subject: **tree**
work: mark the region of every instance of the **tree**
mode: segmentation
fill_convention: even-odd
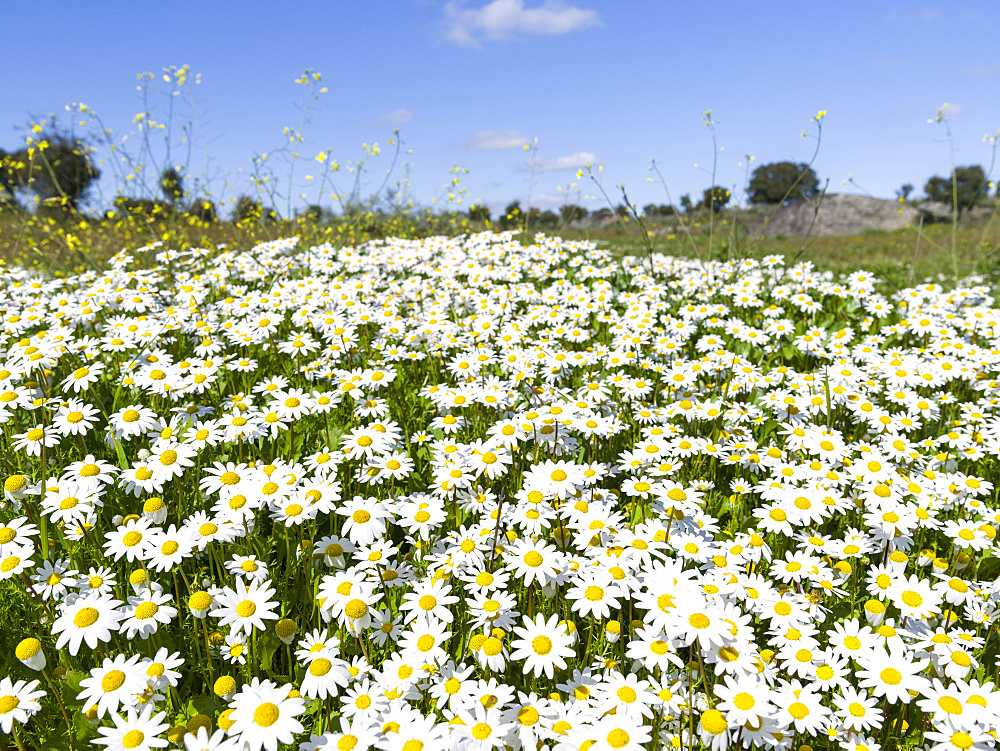
[[[147,219],[163,218],[168,212],[168,206],[163,202],[151,199],[139,199],[119,195],[113,202],[114,209],[123,214],[127,214],[131,216]]]
[[[319,224],[331,220],[331,212],[318,204],[310,204],[297,213],[297,217],[313,224]]]
[[[522,211],[519,200],[514,200],[505,207],[503,216],[500,221],[504,228],[517,227],[521,225],[523,212]]]
[[[951,207],[954,203],[959,217],[966,211],[988,195],[988,184],[986,176],[982,167],[977,165],[962,167],[955,167],[952,177],[948,178],[933,176],[927,182],[924,191],[929,201],[943,203]]]
[[[685,213],[690,213],[693,207],[693,203],[689,194],[684,194],[679,198],[679,203]]]
[[[475,204],[469,208],[469,218],[471,221],[485,223],[490,221],[491,217],[491,211],[488,207],[481,204]]]
[[[0,205],[8,203],[16,203],[16,192],[19,186],[17,168],[18,160],[17,155],[8,153],[4,149],[0,148]]]
[[[656,205],[651,203],[643,207],[643,215],[650,217],[661,217],[674,215],[677,212],[673,206],[665,204]]]
[[[272,209],[264,209],[260,201],[244,195],[238,198],[234,207],[232,218],[234,222],[243,224],[266,223],[274,223],[277,219],[277,213]]]
[[[908,200],[909,196],[914,189],[914,185],[908,183],[904,184],[898,189],[895,192],[897,200],[904,201]]]
[[[560,216],[563,223],[568,223],[578,219],[582,219],[586,217],[588,213],[586,208],[573,204],[564,204],[560,209]]]
[[[191,203],[187,210],[188,214],[204,222],[213,223],[218,220],[217,208],[214,202],[206,198],[195,198]]]
[[[163,195],[167,203],[171,208],[176,210],[180,207],[184,194],[183,178],[179,171],[173,167],[168,167],[162,171],[160,178],[159,185]]]
[[[730,202],[731,194],[729,190],[720,186],[713,186],[704,190],[701,206],[707,208],[716,213],[722,210]]]
[[[777,204],[814,196],[818,193],[819,180],[814,170],[805,163],[796,164],[788,161],[783,161],[762,165],[754,171],[748,186],[748,200],[754,204]]]
[[[549,210],[542,211],[536,207],[532,207],[527,211],[525,226],[537,228],[553,228],[557,226],[560,218],[553,211]]]
[[[24,149],[12,155],[20,163],[18,181],[34,193],[42,204],[49,206],[57,205],[76,212],[94,182],[100,178],[100,170],[92,163],[87,146],[83,141],[63,131],[56,123],[43,132],[32,153]]]

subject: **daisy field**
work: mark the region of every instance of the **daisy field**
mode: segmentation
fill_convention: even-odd
[[[1000,329],[993,291],[978,278],[892,287],[865,270],[838,275],[778,256],[724,261],[650,255],[619,258],[589,242],[487,232],[451,237],[376,239],[355,247],[307,246],[294,237],[243,248],[136,248],[157,261],[145,269],[125,250],[100,269],[58,279],[21,268],[0,268],[0,412],[3,497],[0,503],[0,727],[6,746],[27,749],[347,750],[520,749],[921,749],[975,751],[995,747],[1000,720],[997,559]]]

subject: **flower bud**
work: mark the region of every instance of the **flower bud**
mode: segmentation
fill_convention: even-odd
[[[35,671],[42,671],[46,666],[46,658],[44,653],[41,648],[40,640],[30,637],[21,641],[17,646],[15,650],[16,657],[28,668]]]
[[[191,595],[187,603],[191,609],[193,616],[200,619],[205,617],[214,600],[208,592],[200,591]]]
[[[292,619],[284,618],[275,623],[275,631],[280,640],[286,645],[291,643],[295,637],[298,631],[297,625]]]
[[[217,679],[214,684],[213,690],[216,695],[224,700],[228,701],[236,689],[236,681],[232,676],[224,675]]]

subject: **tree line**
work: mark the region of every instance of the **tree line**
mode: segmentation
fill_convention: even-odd
[[[24,209],[33,204],[41,211],[79,212],[102,173],[91,157],[91,149],[82,141],[62,132],[45,133],[44,138],[14,152],[0,151],[0,204]],[[112,203],[112,211],[153,218],[187,214],[212,223],[219,219],[217,206],[209,197],[188,195],[181,170],[168,166],[160,175],[157,196],[141,198],[118,195]],[[809,164],[780,161],[761,165],[754,170],[747,185],[746,198],[751,205],[776,205],[816,197],[819,192],[820,178]],[[489,208],[480,204],[471,206],[467,214],[471,221],[494,222],[502,227],[530,226],[540,228],[555,228],[586,217],[626,217],[630,210],[623,204],[590,212],[580,205],[564,204],[558,212],[534,207],[522,208],[520,201],[512,201],[495,219]],[[957,166],[947,178],[936,175],[929,178],[922,189],[927,200],[956,208],[959,216],[988,197],[989,185],[988,176],[980,165]],[[722,211],[732,202],[732,192],[724,186],[715,185],[705,188],[699,200],[693,201],[690,195],[682,195],[677,205],[648,203],[641,210],[646,217],[666,217],[695,210]],[[278,213],[250,196],[241,196],[233,204],[232,221],[274,222],[279,218]],[[316,204],[299,211],[299,216],[318,222],[333,219],[332,212]],[[896,193],[897,199],[908,202],[914,190],[913,184],[905,184]]]

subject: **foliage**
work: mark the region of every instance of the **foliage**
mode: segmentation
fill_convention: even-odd
[[[216,204],[211,200],[207,198],[194,198],[191,202],[186,213],[203,224],[209,224],[218,221],[218,214]]]
[[[519,200],[514,200],[505,207],[503,214],[499,221],[500,226],[507,229],[520,227],[523,223],[524,212],[522,210],[521,205]]]
[[[113,202],[113,207],[115,211],[132,216],[150,219],[163,218],[169,215],[172,210],[168,204],[159,200],[144,198],[132,198],[124,196],[117,196]]]
[[[297,212],[297,218],[313,224],[319,224],[331,220],[333,214],[328,209],[318,204],[309,204],[303,209]]]
[[[709,209],[715,213],[722,211],[728,204],[731,198],[731,192],[726,188],[719,186],[713,186],[704,190],[702,199],[700,205],[704,208]]]
[[[960,216],[988,196],[988,179],[981,165],[973,165],[963,167],[956,167],[948,178],[937,176],[931,177],[924,186],[924,191],[928,200],[945,204],[950,207],[954,206]]]
[[[895,191],[897,199],[903,202],[907,201],[914,190],[914,186],[909,183],[904,183],[900,188]]]
[[[475,222],[486,223],[490,221],[491,217],[491,210],[487,206],[480,204],[475,204],[469,208],[469,220]]]
[[[273,209],[265,208],[260,200],[245,195],[239,197],[235,203],[232,214],[233,221],[239,224],[274,224],[278,218],[277,214]]]
[[[558,226],[560,220],[559,215],[550,210],[542,210],[536,207],[531,207],[528,211],[525,218],[525,227],[535,229],[552,229]]]
[[[567,224],[573,221],[585,218],[588,214],[588,210],[584,207],[571,203],[562,205],[559,212],[562,223]]]
[[[29,137],[26,147],[9,154],[0,154],[0,187],[10,199],[21,190],[31,194],[39,205],[52,209],[57,208],[70,212],[77,212],[93,184],[100,178],[101,170],[92,162],[89,145],[52,122],[36,136]]]
[[[807,164],[783,161],[761,165],[755,169],[748,185],[748,200],[753,204],[778,204],[793,200],[812,197],[818,192],[819,180],[813,168]]]
[[[650,217],[665,217],[677,215],[676,209],[674,206],[667,204],[655,204],[651,203],[643,206],[643,215]]]
[[[16,200],[16,192],[19,186],[17,165],[21,159],[15,154],[11,154],[0,147],[0,204],[8,203],[13,204]]]
[[[167,203],[172,209],[178,210],[185,195],[184,179],[180,171],[176,168],[172,167],[167,167],[161,174],[159,182],[160,189]]]

